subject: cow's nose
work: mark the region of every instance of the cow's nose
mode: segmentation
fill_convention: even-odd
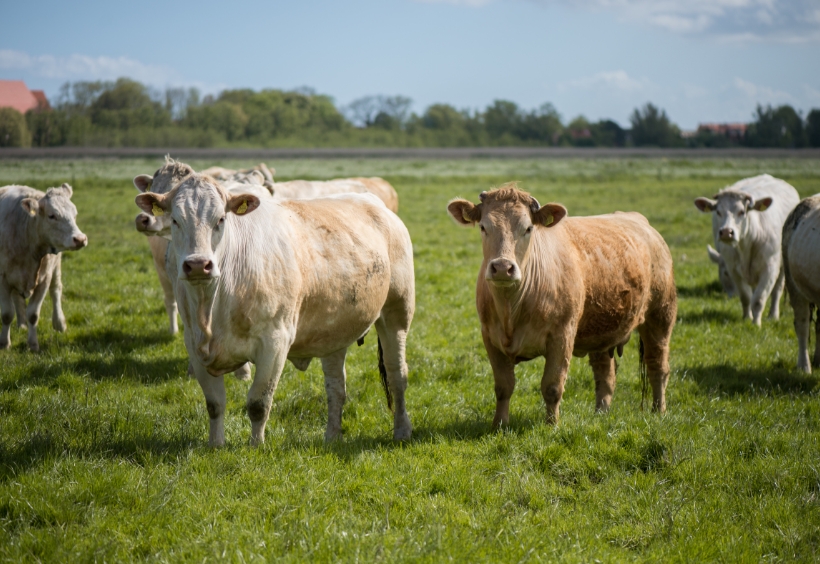
[[[493,280],[504,281],[514,280],[516,278],[517,270],[515,263],[507,259],[495,259],[490,264],[490,275]]]
[[[719,230],[719,237],[723,240],[730,240],[734,239],[734,229],[730,228],[724,228]]]
[[[213,261],[206,259],[190,259],[183,262],[183,271],[187,278],[207,277],[211,276],[213,269]]]
[[[139,214],[136,219],[136,226],[138,230],[142,229],[143,230],[147,230],[151,223],[152,218],[146,214]]]
[[[84,234],[80,234],[73,237],[73,243],[74,241],[75,248],[81,248],[87,245],[87,236]]]

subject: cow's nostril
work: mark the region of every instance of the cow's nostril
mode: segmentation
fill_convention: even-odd
[[[192,269],[188,262],[187,261],[183,263],[183,271],[186,275],[190,273]]]
[[[212,261],[207,261],[204,266],[203,269],[205,273],[210,273],[212,269],[213,265]]]

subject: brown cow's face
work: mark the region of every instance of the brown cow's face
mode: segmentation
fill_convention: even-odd
[[[522,192],[503,188],[497,191],[481,193],[482,203],[476,206],[465,200],[454,200],[448,207],[448,211],[457,222],[464,225],[478,223],[481,233],[485,268],[484,279],[496,286],[516,286],[521,280],[521,265],[524,261],[530,245],[531,237],[535,229],[555,226],[566,214],[566,209],[558,204],[548,204],[541,207],[537,200]],[[494,197],[498,194],[507,195],[513,194],[513,197]]]
[[[149,215],[162,217],[169,215],[171,223],[171,245],[177,258],[178,278],[193,284],[206,284],[220,277],[219,258],[222,254],[220,247],[231,225],[230,214],[243,215],[249,213],[258,207],[259,201],[256,196],[248,194],[230,194],[207,177],[193,175],[166,195],[148,193],[137,196],[136,203]]]

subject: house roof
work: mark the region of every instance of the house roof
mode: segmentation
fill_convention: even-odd
[[[28,88],[23,81],[7,80],[0,80],[0,107],[11,107],[24,114],[28,110],[39,108],[38,99]]]
[[[51,107],[45,94],[43,90],[31,90],[31,92],[34,96],[37,101],[38,105],[38,109],[43,110],[50,110]]]

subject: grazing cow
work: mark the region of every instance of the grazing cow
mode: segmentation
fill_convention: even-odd
[[[810,374],[812,366],[820,366],[820,326],[815,325],[816,338],[814,355],[811,363],[808,350],[810,325],[812,318],[812,312],[820,303],[820,193],[801,201],[789,215],[783,227],[782,238],[782,254],[786,285],[790,301],[794,311],[794,324],[799,348],[797,366],[801,370]]]
[[[669,374],[669,341],[676,318],[677,302],[671,254],[664,240],[639,213],[620,213],[589,217],[566,217],[567,209],[554,202],[541,207],[536,199],[512,183],[482,194],[478,206],[462,198],[451,201],[447,209],[457,223],[467,226],[479,223],[484,257],[477,279],[476,301],[483,339],[494,375],[497,404],[493,426],[509,424],[509,402],[515,386],[515,364],[541,356],[546,359],[540,389],[546,405],[547,422],[556,423],[571,356],[588,356],[595,380],[597,410],[609,409],[615,385],[614,352],[620,353],[635,329],[640,333],[642,356],[653,392],[653,411],[665,412],[665,390]]]
[[[744,317],[752,320],[756,326],[760,326],[762,313],[770,293],[772,298],[769,315],[770,319],[779,319],[779,305],[784,283],[781,247],[782,230],[788,213],[799,203],[799,195],[793,187],[784,181],[766,174],[742,180],[718,192],[713,199],[701,197],[695,199],[695,205],[702,212],[714,212],[712,216],[713,235],[718,239],[718,250],[741,301]]]
[[[414,311],[413,251],[408,232],[401,220],[372,195],[349,194],[313,200],[286,201],[230,192],[206,176],[193,174],[167,194],[143,193],[135,201],[148,214],[167,214],[173,221],[167,266],[186,326],[185,344],[204,395],[210,419],[210,445],[224,445],[224,415],[226,400],[223,375],[250,361],[258,367],[247,397],[247,412],[252,423],[251,444],[261,443],[277,383],[287,358],[301,365],[313,357],[321,357],[328,397],[328,422],[325,437],[329,441],[340,436],[342,407],[345,400],[345,358],[348,346],[361,338],[375,324],[383,357],[383,382],[394,411],[394,439],[408,439],[412,433],[404,398],[407,381],[405,342]]]
[[[55,330],[62,332],[66,330],[66,321],[61,306],[62,287],[61,276],[61,251],[78,250],[87,245],[87,237],[78,228],[76,222],[77,211],[70,199],[73,192],[71,186],[64,184],[60,188],[49,188],[46,193],[24,186],[9,186],[0,188],[0,279],[0,314],[2,321],[0,332],[0,349],[10,348],[10,328],[16,312],[19,324],[23,315],[28,326],[28,344],[30,351],[39,351],[37,333],[40,311],[47,290],[50,294],[53,306],[52,323]],[[24,300],[29,300],[27,307]]]

